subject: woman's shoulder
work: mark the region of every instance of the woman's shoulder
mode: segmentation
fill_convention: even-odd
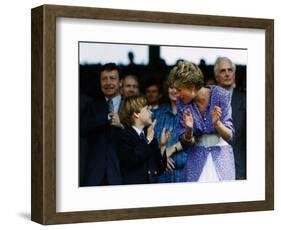
[[[163,104],[159,106],[160,107],[155,110],[154,111],[155,114],[160,114],[164,112],[166,112],[170,110],[170,105],[168,104]]]
[[[229,93],[231,92],[219,86],[215,85],[210,85],[212,86],[209,86],[211,90],[212,94],[213,95],[217,95],[223,97],[230,97],[231,94]]]
[[[211,104],[219,106],[222,108],[227,107],[231,102],[231,95],[230,91],[227,90],[219,86],[212,86],[211,91],[212,89],[211,98]]]

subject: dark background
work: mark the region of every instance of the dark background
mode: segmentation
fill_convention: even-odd
[[[169,72],[176,64],[172,65],[167,65],[164,59],[160,58],[160,46],[149,46],[149,61],[147,65],[137,64],[134,63],[134,54],[130,52],[128,54],[128,59],[130,60],[128,65],[119,65],[123,73],[121,77],[125,76],[128,74],[132,74],[136,75],[139,79],[140,85],[140,92],[144,94],[144,89],[146,84],[148,84],[152,81],[162,85],[165,79]],[[79,64],[79,84],[80,94],[86,95],[92,97],[101,96],[99,77],[99,71],[102,65],[101,63],[97,63],[93,64]],[[246,91],[246,65],[236,65],[236,88],[242,91]],[[210,79],[214,79],[213,69],[214,65],[207,65],[204,59],[200,59],[200,63],[196,63],[200,68],[204,74],[205,82]]]

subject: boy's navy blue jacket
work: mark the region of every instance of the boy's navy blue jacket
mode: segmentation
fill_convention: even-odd
[[[158,143],[156,137],[148,144],[145,139],[141,138],[138,134],[132,127],[128,127],[121,131],[120,134],[118,148],[118,154],[120,163],[120,167],[122,176],[123,184],[141,184],[156,183],[156,176],[162,174],[166,168],[167,160],[165,152],[162,157]]]

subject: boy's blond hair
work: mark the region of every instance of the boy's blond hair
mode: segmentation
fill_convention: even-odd
[[[122,103],[119,115],[120,115],[120,120],[123,125],[127,127],[133,126],[135,123],[133,118],[133,114],[134,112],[139,113],[141,109],[147,106],[147,101],[145,97],[143,96],[131,96],[126,98],[125,98]]]

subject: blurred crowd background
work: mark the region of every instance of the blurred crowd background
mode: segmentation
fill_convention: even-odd
[[[140,93],[143,94],[147,85],[156,84],[161,86],[172,68],[181,60],[187,60],[193,62],[199,66],[204,75],[205,84],[215,84],[213,68],[214,70],[214,62],[218,56],[226,56],[233,60],[236,65],[236,89],[246,92],[246,68],[247,50],[228,49],[208,48],[171,47],[170,52],[167,52],[167,47],[152,45],[141,46],[142,50],[138,45],[107,44],[99,43],[79,43],[79,50],[80,59],[79,64],[79,93],[85,95],[92,97],[97,97],[101,95],[99,76],[99,70],[104,63],[114,62],[121,68],[122,72],[121,78],[130,74],[138,77],[140,85]],[[181,55],[186,51],[186,55]],[[200,52],[201,57],[197,56]],[[241,58],[239,60],[239,53]],[[177,55],[177,50],[179,51]]]

